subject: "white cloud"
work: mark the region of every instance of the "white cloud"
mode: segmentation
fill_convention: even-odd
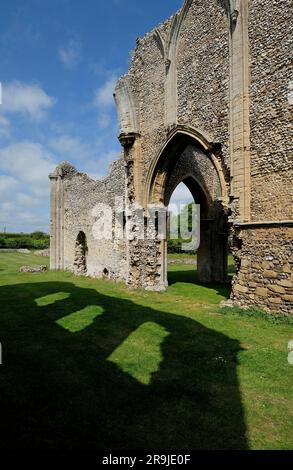
[[[105,129],[109,127],[111,123],[111,117],[110,113],[106,112],[100,112],[98,115],[98,120],[97,120],[99,128],[101,129]]]
[[[96,90],[95,94],[94,103],[93,103],[95,107],[101,108],[105,108],[112,107],[114,104],[114,100],[113,95],[115,88],[117,80],[117,77],[113,76],[113,77],[109,78],[103,85]]]
[[[70,69],[72,69],[76,67],[80,62],[81,61],[82,49],[80,42],[79,42],[72,39],[64,46],[59,48],[58,53],[60,61],[61,61],[65,68]]]
[[[112,110],[114,106],[114,99],[113,95],[115,88],[117,80],[117,76],[112,76],[111,78],[107,79],[103,85],[96,90],[94,99],[93,104],[98,110],[98,118],[97,122],[100,129],[105,129],[109,127],[113,119]]]
[[[50,185],[48,177],[49,173],[53,170],[56,165],[54,158],[41,144],[32,142],[19,142],[21,143],[12,144],[0,149],[0,222],[1,226],[7,226],[9,230],[31,230],[38,229],[47,230],[49,223],[48,217],[49,195],[49,191]]]
[[[49,142],[49,146],[54,150],[58,152],[62,159],[67,159],[69,160],[73,158],[76,159],[84,159],[88,158],[90,152],[92,151],[88,145],[82,143],[78,138],[67,135],[62,135],[57,138],[51,139]]]
[[[184,183],[180,183],[176,188],[173,193],[170,202],[171,210],[174,214],[178,214],[180,211],[180,205],[186,205],[187,203],[194,202],[192,195],[187,187]]]
[[[6,194],[11,191],[16,189],[18,184],[17,179],[14,178],[10,176],[0,175],[0,193],[1,199],[5,198]]]
[[[172,202],[179,202],[184,201],[189,202],[193,201],[193,198],[190,192],[190,191],[184,183],[180,183],[176,188],[173,193],[171,198]]]
[[[27,194],[23,192],[18,192],[16,195],[15,199],[19,206],[20,205],[22,207],[26,207],[29,209],[33,208],[34,207],[39,207],[42,203],[43,201],[40,199],[32,195]]]
[[[98,180],[102,179],[108,176],[111,164],[119,159],[119,152],[109,150],[111,151],[105,151],[100,153],[98,161],[93,161],[88,163],[87,170],[88,175],[93,179]]]
[[[79,170],[86,172],[92,179],[99,179],[105,177],[108,173],[110,164],[119,158],[119,152],[115,150],[105,150],[103,143],[96,142],[96,146],[81,142],[78,138],[67,135],[62,135],[57,138],[49,140],[49,147],[59,154],[60,158],[58,159],[71,161],[73,160]]]
[[[10,133],[10,129],[11,125],[10,122],[5,116],[1,115],[0,116],[0,137],[5,137],[3,138],[9,137]]]
[[[26,141],[21,143],[12,144],[0,149],[0,170],[1,172],[12,176],[23,182],[42,186],[47,183],[49,173],[53,170],[56,165],[53,158],[41,144]]]
[[[39,210],[28,210],[22,205],[15,202],[0,202],[0,227],[2,228],[6,227],[7,231],[16,231],[31,232],[35,230],[42,230],[48,232],[49,228],[49,223],[47,213],[44,211],[40,212]]]
[[[51,97],[40,87],[34,84],[27,84],[16,80],[15,82],[4,84],[2,94],[3,102],[1,108],[4,113],[19,113],[29,117],[34,120],[40,120],[46,117],[48,109],[55,105],[56,100]]]

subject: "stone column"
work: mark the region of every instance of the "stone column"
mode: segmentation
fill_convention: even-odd
[[[227,215],[220,205],[215,211],[214,219],[201,219],[201,241],[197,256],[197,263],[198,281],[205,283],[209,283],[213,282],[218,283],[226,283],[228,279],[228,232]]]
[[[245,0],[234,0],[231,4],[230,26],[231,30],[230,37],[230,137],[231,179],[232,177],[231,189],[232,197],[234,201],[234,211],[233,218],[240,221],[245,222],[250,221],[251,203],[251,178],[250,161],[251,157],[250,146],[249,98],[249,54],[248,31],[248,2]]]
[[[58,168],[49,176],[51,183],[51,219],[50,224],[51,228],[50,247],[50,269],[55,270],[64,269],[64,201],[63,180],[62,171]]]
[[[212,282],[212,246],[211,248],[212,242],[212,227],[213,222],[208,220],[201,220],[201,225],[200,230],[201,236],[200,245],[197,254],[197,275],[199,282],[208,283]]]

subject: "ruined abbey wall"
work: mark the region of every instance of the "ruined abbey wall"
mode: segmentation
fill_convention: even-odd
[[[128,74],[122,78],[115,93],[120,93],[123,85],[126,81],[134,98],[134,113],[139,124],[136,130],[139,135],[130,153],[134,160],[137,194],[138,200],[143,201],[151,162],[155,160],[159,153],[170,129],[177,125],[192,127],[199,130],[212,142],[222,143],[221,155],[225,160],[226,165],[229,166],[229,28],[226,8],[223,2],[217,0],[209,3],[208,9],[205,1],[187,1],[180,15],[173,16],[144,37],[138,39]],[[211,29],[211,18],[214,25]]]
[[[269,312],[278,311],[292,314],[293,218],[293,172],[291,126],[293,76],[290,64],[293,19],[290,0],[185,0],[181,10],[142,38],[138,38],[129,70],[117,83],[115,97],[120,125],[120,140],[124,155],[114,166],[108,178],[97,183],[73,170],[52,176],[52,268],[73,269],[76,238],[81,230],[88,240],[87,271],[89,275],[102,276],[105,270],[111,278],[125,280],[130,286],[156,290],[165,289],[167,284],[166,242],[159,240],[141,240],[138,236],[139,222],[130,240],[94,240],[91,228],[96,219],[88,211],[95,203],[106,202],[113,206],[113,194],[123,196],[125,204],[139,204],[146,210],[143,231],[148,217],[147,204],[165,205],[178,182],[184,181],[196,199],[206,208],[201,219],[202,242],[198,255],[198,271],[200,280],[207,282],[226,280],[228,233],[233,241],[231,248],[236,260],[237,272],[233,280],[232,300],[236,305],[261,307]]]
[[[79,274],[76,257],[76,244],[78,236],[81,232],[85,234],[87,247],[86,260],[86,274],[95,277],[105,277],[115,280],[127,280],[126,246],[124,239],[97,239],[95,232],[95,224],[101,214],[101,210],[95,210],[99,204],[104,204],[115,210],[115,197],[125,199],[125,173],[124,164],[121,160],[112,165],[110,176],[100,181],[94,181],[84,174],[77,172],[75,168],[65,162],[57,167],[54,173],[50,176],[52,184],[51,211],[51,269],[65,269]]]

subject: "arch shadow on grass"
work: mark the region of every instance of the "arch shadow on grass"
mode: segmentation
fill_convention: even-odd
[[[0,390],[2,406],[0,427],[3,438],[0,444],[1,449],[190,449],[247,449],[246,430],[237,375],[237,355],[241,349],[239,342],[204,326],[190,318],[145,307],[128,300],[105,295],[93,289],[79,287],[69,282],[38,282],[0,287],[1,304],[0,327],[4,364],[1,368]]]

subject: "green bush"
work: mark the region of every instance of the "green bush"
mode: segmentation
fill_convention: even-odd
[[[50,244],[50,239],[49,235],[39,231],[30,234],[18,233],[0,233],[0,248],[13,249],[45,249],[49,248]]]

